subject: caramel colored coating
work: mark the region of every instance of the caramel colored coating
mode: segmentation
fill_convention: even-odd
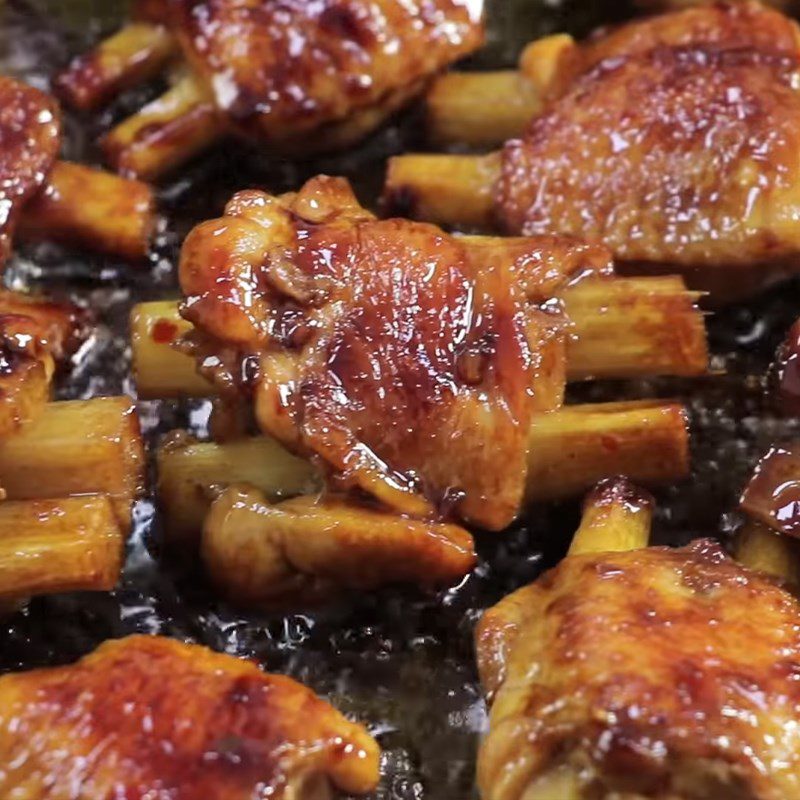
[[[541,796],[533,790],[557,779],[570,790],[557,795],[562,800],[593,800],[611,797],[776,800],[800,795],[800,734],[796,722],[800,691],[797,680],[800,645],[800,610],[794,597],[761,573],[752,572],[730,560],[715,543],[701,541],[680,550],[661,548],[570,557],[538,582],[511,595],[485,614],[477,635],[481,675],[492,702],[491,728],[480,755],[479,778],[485,800],[517,800]]]
[[[54,101],[41,91],[6,77],[0,77],[0,267],[4,263],[11,251],[14,229],[23,206],[41,189],[57,155],[60,144],[60,121],[58,109]]]
[[[475,3],[468,0],[327,0],[311,3],[300,0],[271,4],[260,0],[170,0],[169,20],[192,67],[203,77],[228,123],[238,132],[295,150],[301,137],[304,147],[320,144],[325,126],[334,125],[356,113],[386,105],[392,110],[419,90],[419,83],[482,44],[482,27]]]
[[[255,406],[259,427],[296,451],[319,457],[345,486],[358,486],[402,513],[424,517],[443,504],[471,522],[494,529],[505,527],[519,511],[525,483],[529,429],[532,413],[561,403],[565,373],[563,322],[557,308],[547,315],[539,307],[569,280],[584,273],[608,271],[607,252],[553,238],[529,239],[453,238],[435,227],[397,219],[378,221],[360,207],[345,181],[318,177],[296,194],[278,199],[256,192],[240,192],[230,203],[223,218],[199,225],[185,241],[180,264],[180,283],[186,298],[182,313],[200,332],[197,353],[200,362],[226,365],[212,376],[224,387],[249,369],[255,374]]]
[[[567,93],[531,124],[523,141],[510,142],[505,149],[497,199],[506,229],[531,235],[547,231],[579,235],[608,245],[618,258],[631,262],[668,263],[689,266],[797,265],[800,240],[800,103],[797,60],[748,49],[725,51],[696,47],[652,50],[644,55],[607,59],[574,83]]]
[[[642,54],[661,47],[688,47],[701,45],[716,50],[735,50],[743,48],[752,48],[777,55],[797,56],[800,51],[800,28],[794,20],[753,0],[745,0],[738,2],[712,2],[693,8],[634,21],[610,30],[604,30],[578,47],[579,53],[567,67],[573,68],[572,76],[590,70],[605,59]]]
[[[378,746],[362,726],[350,722],[306,688],[288,678],[262,673],[254,664],[164,638],[132,637],[107,643],[74,665],[0,677],[0,795],[35,800],[95,800],[102,798],[193,800],[249,800],[256,798],[323,800],[330,797],[330,784],[347,794],[371,791],[378,781]]]
[[[409,519],[337,498],[301,497],[275,504],[268,503],[263,494],[253,488],[233,486],[225,491],[214,503],[204,525],[202,552],[208,571],[219,589],[232,600],[246,605],[267,606],[303,603],[310,606],[344,589],[365,591],[393,583],[414,583],[430,588],[455,584],[472,570],[477,560],[471,535],[457,525]]]

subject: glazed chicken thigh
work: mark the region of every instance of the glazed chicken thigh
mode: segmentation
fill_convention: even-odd
[[[800,794],[800,745],[796,722],[799,699],[797,684],[800,612],[797,600],[774,579],[733,562],[716,543],[701,540],[683,549],[610,547],[602,541],[595,548],[572,554],[534,584],[513,593],[484,615],[477,634],[479,665],[491,707],[490,730],[480,754],[479,781],[485,800],[610,800],[620,798],[671,800],[708,800],[712,798],[783,800]],[[612,486],[591,501],[594,515],[617,503],[617,513],[629,517],[641,507],[641,499]],[[606,523],[618,538],[625,523],[617,519]],[[584,531],[590,544],[599,531]]]
[[[378,746],[364,728],[349,721],[306,688],[290,679],[261,672],[254,664],[172,640],[139,636],[106,643],[73,666],[0,676],[0,795],[28,800],[92,800],[169,798],[173,800],[248,800],[261,796],[280,800],[328,800],[335,789],[350,794],[372,791],[378,780]]]
[[[217,372],[223,386],[249,370],[255,378],[254,403],[259,427],[298,452],[318,457],[342,486],[361,489],[397,511],[422,518],[445,506],[473,523],[499,530],[512,520],[520,507],[525,484],[529,430],[533,412],[560,406],[564,380],[564,320],[556,306],[549,315],[538,308],[571,278],[602,274],[610,269],[606,252],[559,240],[458,240],[429,225],[397,220],[378,221],[359,205],[345,182],[321,177],[310,182],[296,195],[276,199],[258,192],[240,193],[230,203],[223,218],[197,227],[184,243],[179,276],[185,298],[183,313],[200,334],[194,338],[199,360],[233,349],[237,356],[234,366]]]
[[[138,14],[150,22],[133,24],[90,54],[78,58],[57,81],[62,92],[72,103],[84,107],[98,105],[118,85],[130,84],[129,75],[148,77],[141,64],[153,61],[156,66],[171,53],[164,39],[174,42],[188,70],[172,92],[120,126],[104,140],[110,161],[122,171],[153,177],[229,132],[266,144],[274,151],[294,155],[345,147],[364,137],[421,91],[434,74],[477,48],[483,40],[481,0],[326,0],[322,2],[257,0],[167,0],[142,4]]]
[[[577,44],[569,36],[556,36],[531,44],[522,57],[520,74],[534,84],[542,97],[541,111],[498,153],[487,156],[402,156],[394,158],[387,177],[386,200],[390,209],[405,209],[417,217],[452,224],[496,225],[510,233],[532,235],[544,232],[578,236],[608,246],[628,271],[645,273],[679,269],[694,287],[709,291],[719,300],[737,299],[798,269],[800,241],[796,222],[800,197],[800,93],[800,27],[784,15],[755,2],[719,3],[630,23]]]

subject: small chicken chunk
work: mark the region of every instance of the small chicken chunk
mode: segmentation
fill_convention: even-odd
[[[317,457],[343,487],[362,489],[394,509],[419,518],[446,507],[470,522],[496,530],[508,525],[519,511],[525,483],[530,423],[534,411],[559,406],[563,395],[565,330],[557,305],[547,312],[540,306],[574,276],[608,269],[607,252],[552,239],[457,239],[432,226],[396,219],[379,221],[359,206],[345,182],[321,177],[308,183],[299,194],[276,199],[257,192],[242,192],[230,202],[224,218],[200,225],[187,238],[181,255],[180,280],[186,298],[182,313],[201,333],[194,340],[196,356],[223,388],[230,383],[253,393],[259,427],[299,453]]]
[[[0,677],[0,796],[30,800],[151,800],[251,800],[263,797],[278,800],[327,800],[335,788],[350,795],[372,791],[378,780],[378,746],[364,728],[349,721],[306,688],[288,678],[262,673],[254,664],[168,639],[140,636],[107,643],[74,665]]]
[[[798,728],[800,643],[800,609],[796,599],[768,576],[744,568],[728,558],[714,542],[699,541],[684,549],[653,548],[622,552],[570,556],[533,585],[514,593],[484,615],[477,634],[480,672],[492,706],[489,733],[480,750],[479,781],[485,800],[610,800],[618,798],[777,800],[800,796],[800,732]]]
[[[21,82],[0,76],[0,268],[11,253],[13,235],[21,211],[25,204],[41,190],[58,153],[60,145],[60,118],[56,104],[48,95]]]
[[[16,432],[23,425],[40,414],[50,396],[50,384],[56,363],[69,356],[87,333],[87,315],[74,306],[56,303],[15,292],[0,290],[0,437]]]

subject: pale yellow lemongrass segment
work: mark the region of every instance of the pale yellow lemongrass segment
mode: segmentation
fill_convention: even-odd
[[[582,519],[568,552],[572,556],[608,552],[624,552],[643,548],[648,545],[652,527],[653,505],[652,498],[625,478],[619,477],[603,481],[589,494],[584,503]]]
[[[627,475],[634,483],[648,487],[672,484],[688,476],[690,464],[688,422],[685,408],[680,402],[644,400],[627,402],[566,406],[558,411],[537,416],[531,427],[529,445],[530,450],[526,498],[528,502],[545,502],[578,496],[603,479],[617,475]]]
[[[118,582],[122,564],[125,538],[116,516],[114,508],[108,497],[99,495],[78,497],[0,502],[0,603],[7,605],[15,600],[37,595],[76,591],[108,591]]]

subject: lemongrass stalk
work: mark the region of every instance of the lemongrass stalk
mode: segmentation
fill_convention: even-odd
[[[558,411],[536,417],[531,428],[527,496],[528,501],[550,501],[577,496],[604,478],[625,474],[635,483],[647,486],[670,484],[687,477],[689,470],[689,440],[686,413],[682,404],[659,401],[632,401],[619,403],[567,406]]]
[[[173,346],[177,339],[192,329],[192,325],[180,317],[176,301],[157,301],[137,305],[132,309],[130,320],[133,374],[138,396],[142,399],[164,399],[180,397],[206,397],[215,394],[214,386],[197,372],[194,359],[177,350]]]
[[[581,523],[573,539],[569,552],[570,556],[607,552],[622,552],[646,547],[650,538],[653,510],[652,498],[637,488],[626,478],[613,478],[602,482],[591,492],[585,501]]]
[[[90,51],[75,58],[63,72],[55,78],[54,85],[59,94],[72,106],[84,110],[94,110],[112,100],[119,93],[156,77],[177,49],[177,42],[165,26],[144,22],[131,22],[115,34],[104,40]]]
[[[102,146],[108,160],[120,174],[148,180],[153,180],[176,168],[211,146],[223,136],[224,131],[212,99],[197,78],[188,73],[163,95],[121,123],[104,137]]]
[[[495,200],[494,189],[500,174],[501,163],[499,154],[493,153],[486,156],[413,154],[394,157],[389,161],[382,202],[385,209],[389,214],[420,219],[443,225],[487,229],[493,228],[495,220]]]
[[[21,239],[54,241],[130,260],[139,260],[147,256],[158,219],[152,189],[144,183],[81,165],[67,162],[56,162],[43,189],[25,208],[20,222],[19,233]]]
[[[15,599],[44,594],[73,591],[108,591],[116,585],[121,571],[124,546],[124,536],[111,502],[106,496],[79,497],[5,502],[0,503],[0,603],[6,605]]]
[[[0,485],[10,500],[31,500],[76,495],[107,494],[111,500],[121,526],[126,529],[130,527],[132,502],[142,493],[144,480],[144,450],[134,406],[128,397],[109,397],[82,401],[57,402],[48,404],[41,415],[15,435],[0,441]]]
[[[434,81],[426,97],[426,120],[429,140],[436,146],[460,144],[479,149],[495,149],[508,139],[520,136],[529,121],[541,110],[542,100],[532,83],[521,73],[515,70],[489,72],[447,72]]]

